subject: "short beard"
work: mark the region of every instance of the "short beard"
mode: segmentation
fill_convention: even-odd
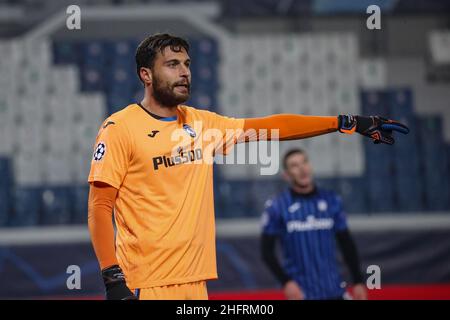
[[[187,97],[178,96],[173,92],[174,86],[167,82],[163,85],[159,79],[153,75],[153,84],[152,82],[153,89],[153,96],[156,101],[163,107],[172,108],[177,106],[182,103],[186,102],[189,98],[190,94],[190,83],[188,86],[188,92]]]

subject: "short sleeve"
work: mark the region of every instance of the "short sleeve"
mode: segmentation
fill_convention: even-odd
[[[91,183],[97,181],[104,182],[112,186],[117,189],[119,189],[127,172],[129,163],[131,156],[131,145],[130,136],[126,127],[122,124],[114,120],[108,119],[102,124],[95,144],[88,181]]]
[[[344,211],[341,197],[340,197],[336,194],[334,200],[336,203],[334,217],[334,226],[335,232],[341,231],[346,229],[348,228],[346,215]]]
[[[229,117],[217,114],[213,112],[207,112],[210,116],[211,122],[210,126],[211,128],[220,130],[222,137],[221,143],[218,144],[216,149],[217,153],[228,154],[236,143],[240,135],[242,135],[244,126],[245,119],[241,118],[237,118]]]
[[[264,210],[261,217],[262,233],[268,235],[281,235],[284,229],[283,224],[282,218],[280,213],[277,209],[275,205],[274,200],[270,199],[266,201]]]

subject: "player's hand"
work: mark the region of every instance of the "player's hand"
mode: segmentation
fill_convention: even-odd
[[[124,275],[121,269],[117,264],[102,270],[102,275],[104,282],[106,290],[106,300],[137,300],[137,298],[129,289],[126,284]]]
[[[405,125],[399,122],[377,116],[370,116],[370,117],[350,115],[341,115],[337,118],[339,119],[338,128],[340,132],[350,134],[357,132],[373,139],[374,143],[385,143],[390,145],[394,144],[395,141],[392,135],[394,131],[405,134],[409,134],[409,128]]]
[[[352,296],[354,300],[367,300],[368,298],[367,290],[364,284],[355,284],[352,289]]]
[[[285,296],[287,300],[303,300],[304,296],[303,292],[297,282],[293,280],[290,280],[285,284],[283,289]]]

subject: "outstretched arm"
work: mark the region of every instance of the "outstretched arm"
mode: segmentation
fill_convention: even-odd
[[[394,144],[394,140],[392,136],[394,130],[406,134],[410,131],[407,126],[401,123],[391,120],[376,116],[372,116],[368,117],[347,115],[333,116],[310,116],[291,114],[278,114],[265,117],[257,118],[246,118],[244,124],[244,135],[239,138],[237,142],[243,142],[274,139],[271,130],[278,129],[278,139],[282,141],[287,140],[302,139],[316,136],[338,131],[349,134],[356,132],[371,138],[376,143]]]
[[[265,117],[255,118],[246,118],[244,124],[244,132],[248,134],[245,137],[245,142],[259,140],[269,140],[273,139],[271,129],[278,129],[279,140],[290,140],[307,138],[338,131],[338,117],[316,116],[310,116],[291,114],[278,114]]]

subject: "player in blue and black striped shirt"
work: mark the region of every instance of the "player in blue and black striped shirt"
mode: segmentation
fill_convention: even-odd
[[[263,214],[262,253],[263,259],[282,285],[287,299],[343,299],[345,291],[339,271],[336,253],[336,240],[340,247],[343,257],[349,268],[354,283],[353,292],[353,299],[367,299],[367,291],[363,281],[357,250],[348,228],[346,219],[342,206],[341,200],[334,192],[317,188],[314,183],[312,172],[312,167],[305,152],[300,149],[294,149],[285,154],[283,161],[284,175],[291,185],[276,197],[267,201],[265,210]],[[276,240],[280,241],[283,255],[283,266],[278,262],[275,252]]]

